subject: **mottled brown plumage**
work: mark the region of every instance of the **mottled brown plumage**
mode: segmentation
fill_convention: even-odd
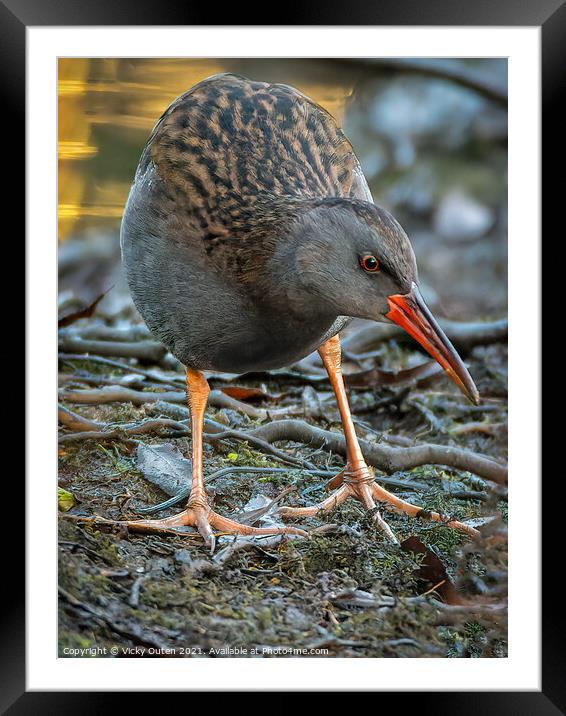
[[[286,225],[310,204],[314,206],[324,197],[346,197],[371,202],[371,195],[352,146],[330,114],[299,91],[286,85],[257,82],[232,74],[222,74],[207,79],[190,89],[171,104],[151,134],[140,163],[141,172],[152,162],[178,206],[186,207],[187,221],[194,222],[208,253],[226,268],[233,268],[244,280],[254,274],[249,263],[262,259],[261,254],[270,250],[269,239],[278,227]]]
[[[242,208],[254,202],[259,194],[291,195],[306,198],[333,196],[367,199],[367,185],[359,186],[360,167],[351,145],[330,114],[300,92],[289,86],[251,81],[237,75],[226,74],[209,78],[195,86],[172,103],[153,131],[141,162],[153,161],[164,178],[207,216],[214,218],[218,210],[235,218]]]

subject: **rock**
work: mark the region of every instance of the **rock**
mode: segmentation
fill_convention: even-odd
[[[177,549],[174,554],[174,558],[175,562],[179,564],[190,565],[192,564],[193,560],[188,550],[186,549]]]
[[[378,134],[389,139],[392,144],[395,162],[398,167],[407,167],[415,160],[415,147],[430,146],[454,148],[466,143],[472,134],[474,120],[484,110],[485,104],[484,100],[475,94],[454,85],[442,81],[415,77],[400,77],[387,83],[382,83],[368,112],[369,123]]]
[[[285,610],[285,622],[296,629],[303,630],[309,629],[312,625],[312,619],[295,607],[291,606]]]
[[[491,229],[495,221],[494,212],[468,195],[459,190],[454,190],[447,193],[442,199],[437,209],[434,219],[435,231],[444,238],[459,241],[466,241],[483,236]]]
[[[155,574],[164,573],[169,573],[171,570],[171,566],[170,561],[164,558],[159,557],[151,560],[150,565],[149,571]]]

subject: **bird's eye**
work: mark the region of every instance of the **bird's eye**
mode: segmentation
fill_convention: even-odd
[[[375,256],[371,255],[367,255],[362,258],[361,263],[361,267],[367,272],[377,272],[379,269],[379,262]]]

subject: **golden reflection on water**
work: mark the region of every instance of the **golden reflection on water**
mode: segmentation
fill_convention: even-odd
[[[59,59],[58,84],[58,218],[60,241],[93,230],[117,231],[125,202],[141,151],[150,131],[162,113],[174,98],[202,79],[219,72],[236,71],[262,81],[274,81],[292,84],[326,108],[338,121],[342,120],[346,102],[352,91],[352,83],[342,78],[336,80],[331,72],[320,72],[320,63],[316,66],[300,60],[132,59],[72,59]]]

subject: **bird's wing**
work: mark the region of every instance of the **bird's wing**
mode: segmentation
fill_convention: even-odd
[[[234,74],[221,74],[203,81],[178,98],[166,111],[154,129],[140,162],[140,171],[144,171],[149,162],[153,162],[159,174],[177,195],[185,197],[191,207],[209,213],[222,204],[224,211],[237,212],[239,205],[251,197],[266,194],[319,198],[328,196],[349,197],[371,201],[371,194],[357,158],[350,143],[330,114],[299,91],[286,85],[255,82]]]
[[[373,197],[364,174],[361,166],[358,161],[356,168],[353,171],[353,178],[348,197],[374,203]]]

